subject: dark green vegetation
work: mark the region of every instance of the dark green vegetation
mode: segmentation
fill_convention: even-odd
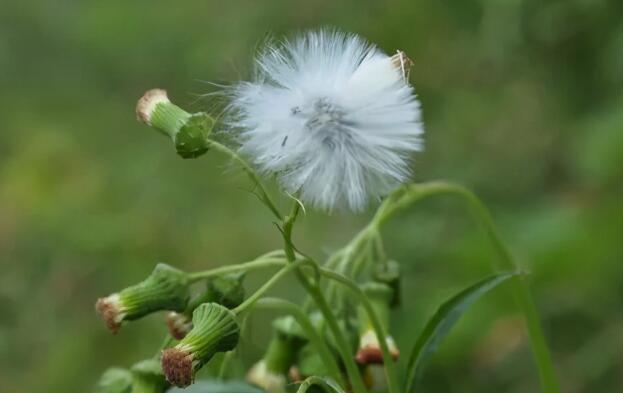
[[[427,150],[415,158],[415,180],[449,179],[471,187],[488,204],[506,241],[527,270],[565,392],[611,392],[620,388],[623,349],[623,3],[617,0],[503,1],[395,0],[301,1],[41,1],[24,0],[4,3],[0,15],[0,276],[0,380],[5,391],[48,392],[86,391],[108,365],[127,366],[150,355],[161,339],[165,318],[153,317],[127,326],[113,339],[93,311],[95,298],[144,279],[159,260],[188,271],[248,260],[282,244],[267,212],[248,191],[248,180],[218,155],[209,154],[195,163],[179,159],[168,142],[134,120],[134,103],[147,88],[165,87],[173,100],[192,111],[209,110],[213,103],[198,96],[216,89],[202,80],[220,83],[247,77],[253,49],[269,34],[277,36],[326,24],[362,34],[389,52],[402,48],[416,62],[411,77],[423,104]],[[404,266],[403,307],[394,317],[394,335],[405,355],[439,303],[487,274],[494,252],[457,198],[427,201],[391,224],[385,232],[387,251]],[[429,392],[534,392],[538,383],[519,316],[505,285],[476,303],[433,357],[420,388]],[[309,210],[295,231],[296,244],[319,258],[345,243],[368,219],[340,213],[332,217]],[[240,346],[246,365],[256,359],[270,336],[268,315],[255,314]],[[278,289],[280,295],[303,294],[294,280]],[[248,284],[261,284],[269,273],[250,274]]]

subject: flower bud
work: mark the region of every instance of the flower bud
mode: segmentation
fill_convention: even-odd
[[[365,284],[363,288],[370,301],[373,309],[387,335],[386,342],[392,357],[395,361],[399,356],[399,351],[392,337],[388,334],[389,322],[389,313],[390,305],[393,295],[393,290],[387,285],[373,282]],[[361,306],[359,309],[360,335],[359,348],[356,357],[357,362],[362,365],[375,364],[383,364],[382,353],[378,339],[367,313]]]
[[[243,284],[245,273],[243,272],[218,276],[208,281],[208,288],[206,294],[210,299],[210,301],[220,304],[227,308],[232,309],[238,306],[244,301],[245,295],[245,290]]]
[[[329,371],[321,356],[313,345],[308,343],[300,351],[297,360],[297,368],[302,380],[307,377],[317,375],[328,375]]]
[[[169,136],[174,143],[178,154],[184,158],[196,158],[206,153],[209,147],[208,138],[214,125],[214,119],[206,113],[202,112],[191,114],[170,102],[165,90],[159,89],[152,89],[145,93],[137,103],[136,112],[138,120]]]
[[[186,273],[162,263],[157,265],[153,272],[142,282],[106,297],[97,300],[96,309],[100,314],[110,330],[115,333],[119,330],[123,321],[134,320],[153,312],[163,310],[183,311],[187,304],[189,296],[189,283]]]
[[[267,349],[262,359],[251,369],[247,375],[247,381],[272,393],[280,393],[285,391],[286,376],[294,363],[300,350],[307,339],[306,334],[300,326],[292,316],[287,316],[274,320],[273,325],[275,332]]]
[[[195,373],[217,353],[233,350],[238,344],[240,329],[233,312],[217,303],[207,303],[201,305],[194,310],[192,320],[193,328],[176,346],[165,350],[162,356],[161,363],[162,369],[168,381],[175,386],[182,387],[188,386],[193,382]]]
[[[192,328],[192,322],[191,318],[186,313],[168,312],[166,318],[166,323],[171,336],[176,339],[179,340],[183,339],[186,335]]]
[[[192,312],[200,305],[204,303],[217,303],[227,308],[232,309],[236,307],[243,302],[245,296],[245,292],[243,284],[245,273],[235,273],[218,276],[208,281],[205,291],[190,302],[183,313],[172,312],[167,314],[166,321],[169,332],[174,339],[181,340],[192,328]]]
[[[113,367],[105,371],[100,378],[94,390],[95,393],[130,393],[132,389],[132,375],[130,371],[122,368]]]
[[[390,306],[394,308],[400,305],[401,301],[401,290],[400,292],[401,285],[400,281],[401,276],[400,271],[400,264],[394,260],[390,260],[385,264],[379,264],[374,274],[374,280],[381,283],[385,284],[391,288],[393,292],[390,302]]]
[[[167,390],[168,385],[162,372],[159,362],[155,359],[148,359],[135,364],[131,369],[133,377],[132,384],[132,393],[163,393]]]
[[[266,360],[260,360],[249,370],[246,376],[246,381],[270,393],[286,393],[286,378],[284,374],[271,371],[267,368]]]

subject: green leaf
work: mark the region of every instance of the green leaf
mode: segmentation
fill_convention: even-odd
[[[442,304],[426,325],[422,333],[418,338],[414,347],[411,352],[407,368],[408,372],[406,393],[412,392],[415,386],[421,377],[426,362],[436,350],[441,342],[448,334],[459,319],[474,302],[482,296],[503,282],[519,274],[518,272],[496,274],[486,278],[468,287]]]
[[[103,373],[94,390],[95,393],[128,393],[131,391],[132,381],[132,375],[129,370],[121,368],[114,367],[107,370]]]
[[[265,393],[264,391],[258,388],[241,381],[229,381],[207,380],[199,380],[185,389],[175,388],[170,389],[167,393]]]
[[[321,387],[328,393],[334,392],[339,393],[346,393],[343,389],[337,382],[330,378],[314,376],[310,376],[302,382],[297,391],[297,393],[305,393],[310,388],[315,385],[317,385]]]

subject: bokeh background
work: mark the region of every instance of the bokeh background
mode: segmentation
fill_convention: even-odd
[[[142,279],[159,260],[191,271],[246,260],[281,244],[270,217],[248,191],[249,183],[218,154],[187,162],[178,158],[168,142],[134,120],[134,104],[143,91],[153,87],[167,88],[173,100],[193,111],[213,105],[200,96],[216,89],[205,81],[226,83],[248,77],[254,49],[269,35],[277,37],[320,26],[333,26],[363,35],[389,52],[402,48],[416,62],[411,77],[423,104],[427,151],[416,156],[414,181],[448,179],[473,188],[486,202],[511,250],[531,272],[530,280],[565,392],[616,392],[623,382],[623,2],[616,0],[405,0],[119,1],[24,0],[3,2],[0,18],[0,387],[3,392],[86,392],[108,365],[126,366],[151,355],[160,343],[164,326],[160,314],[127,326],[115,338],[109,334],[93,311],[94,299]],[[406,304],[394,316],[394,334],[405,354],[439,302],[489,272],[493,251],[458,199],[444,198],[423,203],[394,221],[385,232],[389,253],[403,265]],[[508,291],[502,287],[477,303],[456,327],[430,365],[421,387],[426,392],[536,392],[538,383],[521,322]],[[371,215],[327,214],[311,211],[300,223],[295,237],[300,247],[321,259],[347,241]],[[242,365],[256,360],[269,334],[267,315],[255,316],[242,349]],[[281,285],[274,293],[301,299],[302,292],[294,282]],[[261,272],[248,280],[250,289],[267,278]]]

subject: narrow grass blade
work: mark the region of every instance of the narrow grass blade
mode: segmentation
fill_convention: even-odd
[[[409,358],[407,369],[408,370],[405,393],[412,393],[422,374],[426,362],[436,350],[441,342],[448,334],[459,319],[476,300],[497,286],[510,278],[520,273],[500,273],[486,278],[468,287],[442,304],[426,325],[422,333],[418,338]]]

